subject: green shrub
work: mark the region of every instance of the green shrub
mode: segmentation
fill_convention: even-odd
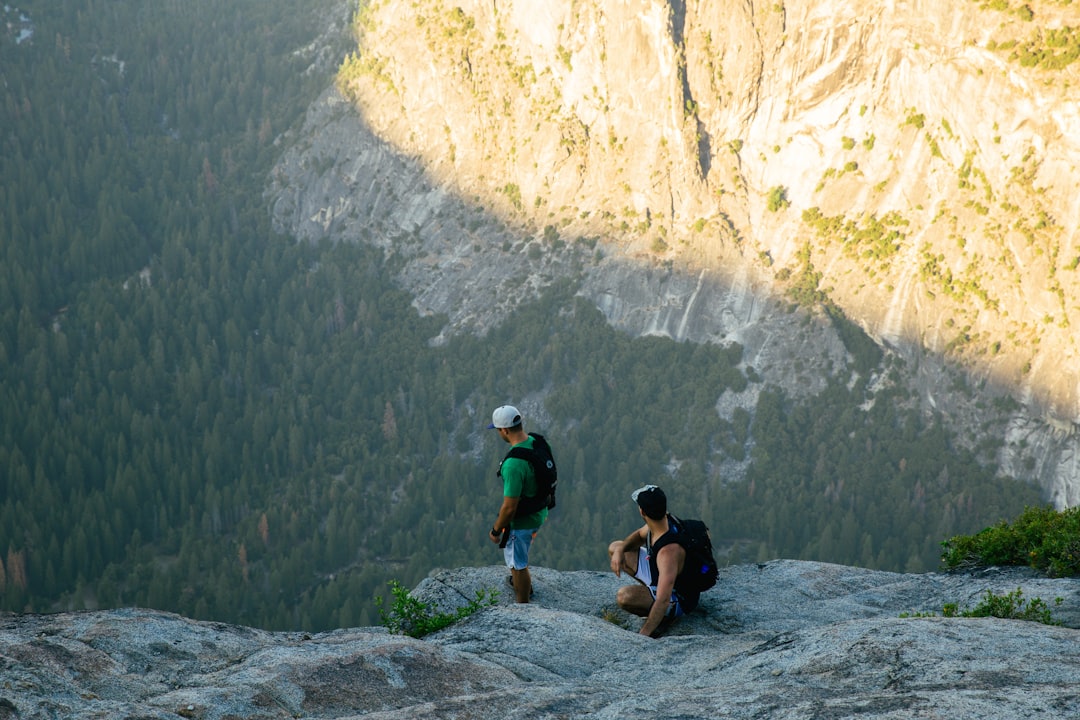
[[[804,307],[811,307],[821,304],[825,305],[830,303],[827,293],[820,289],[820,282],[823,276],[821,272],[816,271],[812,262],[810,242],[806,242],[798,253],[797,258],[801,266],[797,275],[793,272],[787,277],[794,280],[786,291],[787,296],[797,304]],[[780,278],[781,272],[776,277]]]
[[[939,158],[943,158],[943,155],[939,145],[934,137],[930,133],[926,133],[926,138],[931,150],[931,156]]]
[[[969,569],[994,566],[1029,566],[1054,577],[1070,577],[1080,574],[1080,508],[1071,508],[1060,512],[1048,507],[1029,507],[1011,524],[1004,521],[970,536],[956,536],[943,542],[942,564],[947,569]]]
[[[767,207],[770,212],[776,212],[781,209],[788,207],[790,204],[786,196],[787,190],[782,186],[776,186],[771,188],[767,195]]]
[[[523,209],[522,199],[520,187],[514,183],[509,183],[500,190],[506,196],[515,208],[520,211]]]
[[[1015,591],[1002,595],[995,595],[991,590],[986,590],[982,601],[974,608],[961,611],[956,614],[955,606],[952,606],[954,615],[949,615],[948,611],[950,606],[946,606],[946,617],[952,616],[967,617],[992,617],[1006,619],[1016,619],[1052,625],[1061,624],[1052,619],[1049,606],[1040,598],[1034,598],[1029,601],[1023,598],[1022,590],[1018,587]],[[1060,606],[1062,599],[1057,597],[1055,604]]]
[[[987,44],[989,49],[1000,51],[1012,50],[1008,59],[1019,62],[1023,67],[1037,67],[1044,70],[1062,70],[1080,58],[1080,28],[1064,26],[1059,28],[1038,29],[1023,43],[1013,40],[1000,43]]]
[[[914,110],[910,110],[908,115],[905,119],[903,125],[914,125],[917,129],[922,129],[925,124],[925,115],[921,113],[915,113]]]
[[[557,52],[560,59],[567,68],[567,69],[572,70],[572,52],[561,45],[558,45]]]
[[[389,583],[394,600],[389,610],[384,609],[383,597],[376,597],[375,602],[378,607],[382,624],[393,634],[401,634],[419,638],[442,629],[483,609],[496,603],[499,594],[496,590],[478,590],[475,599],[453,613],[437,613],[433,605],[418,600],[395,579]]]
[[[966,617],[992,617],[1004,619],[1014,619],[1035,622],[1050,625],[1061,625],[1061,621],[1053,620],[1050,607],[1040,598],[1024,599],[1021,587],[1004,595],[995,595],[991,590],[986,590],[982,600],[976,607],[961,610],[957,603],[946,603],[943,607],[942,616],[947,618]],[[934,612],[917,612],[913,613],[900,613],[901,618],[920,617],[937,617]],[[1064,602],[1059,596],[1055,601],[1055,607]]]

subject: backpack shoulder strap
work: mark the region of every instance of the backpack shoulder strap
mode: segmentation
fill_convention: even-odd
[[[533,444],[531,448],[520,445],[512,447],[506,455],[506,459],[511,457],[526,460],[534,465],[534,469],[546,463],[545,457],[551,457],[551,449],[544,436],[538,433],[530,432],[529,435],[533,440]]]
[[[517,446],[509,450],[504,459],[515,458],[525,460],[535,465],[539,461],[539,457],[535,449]]]
[[[683,540],[683,529],[680,521],[674,516],[668,513],[669,531],[665,533],[659,538],[651,544],[650,553],[656,553],[665,546],[671,544],[677,544],[686,549]]]

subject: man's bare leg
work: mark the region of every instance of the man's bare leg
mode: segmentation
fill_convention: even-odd
[[[646,618],[651,610],[654,600],[650,590],[643,585],[624,585],[619,588],[616,595],[616,601],[620,608],[634,615]]]
[[[532,591],[531,576],[528,567],[521,570],[511,569],[511,570],[516,603],[528,603]]]

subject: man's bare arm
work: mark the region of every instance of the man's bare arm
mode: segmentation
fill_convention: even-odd
[[[658,627],[668,610],[674,587],[674,583],[685,556],[685,552],[682,547],[676,544],[663,546],[656,556],[656,560],[659,577],[657,582],[655,599],[648,615],[639,633],[648,637]]]
[[[509,526],[514,517],[517,508],[520,501],[520,497],[508,497],[504,496],[502,504],[497,518],[493,527],[494,530],[502,531]],[[499,536],[497,535],[490,538],[494,542],[499,542]]]
[[[622,564],[624,555],[631,552],[635,552],[646,542],[648,530],[647,525],[643,525],[642,527],[636,530],[621,541],[617,541],[612,544],[612,550],[610,557],[611,568],[617,577],[621,575]]]

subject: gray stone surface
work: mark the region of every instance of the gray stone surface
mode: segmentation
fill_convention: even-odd
[[[383,628],[356,628],[318,634],[269,632],[136,609],[53,615],[7,615],[0,618],[0,718],[342,718],[621,718],[645,716],[672,718],[974,718],[1075,717],[1079,715],[1080,580],[1041,578],[1024,569],[995,569],[973,574],[895,574],[813,562],[777,561],[724,568],[718,586],[704,595],[700,608],[657,641],[638,636],[639,620],[617,610],[612,599],[622,581],[607,573],[533,568],[536,595],[531,605],[515,606],[505,587],[506,569],[498,566],[436,571],[413,590],[413,596],[445,612],[463,606],[481,590],[501,590],[495,606],[420,640],[387,633]],[[1000,596],[1020,588],[1027,599],[1042,598],[1063,626],[987,618],[900,617],[904,614],[939,613],[946,602],[973,608],[989,591]]]

